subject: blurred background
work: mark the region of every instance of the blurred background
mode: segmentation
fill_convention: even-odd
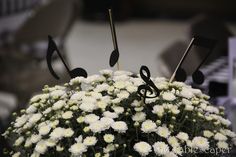
[[[54,79],[48,71],[46,62],[47,40],[48,35],[53,36],[60,51],[68,64],[71,68],[82,67],[87,70],[89,75],[98,73],[99,70],[109,68],[109,58],[113,48],[112,38],[108,18],[108,8],[112,8],[114,16],[120,54],[120,65],[121,69],[138,73],[141,65],[145,65],[149,67],[153,77],[159,76],[170,77],[193,36],[198,35],[217,40],[217,45],[214,49],[212,54],[201,69],[205,75],[206,79],[203,85],[200,86],[193,83],[191,77],[188,77],[186,83],[201,89],[212,97],[211,102],[216,105],[225,105],[228,118],[232,120],[232,127],[236,132],[236,107],[234,99],[236,96],[236,75],[236,40],[234,37],[236,33],[236,0],[177,0],[173,1],[163,0],[101,0],[97,1],[91,0],[0,0],[0,119],[0,129],[1,134],[9,124],[11,113],[17,111],[27,106],[27,103],[31,96],[39,92],[45,84],[54,85],[68,81],[69,79],[60,59],[57,55],[54,55],[52,62],[56,72],[61,77],[60,81]],[[182,66],[190,76],[206,55],[207,51],[197,48],[193,48]],[[1,138],[1,146],[7,143]]]

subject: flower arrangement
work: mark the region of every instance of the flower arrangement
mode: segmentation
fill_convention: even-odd
[[[226,151],[231,150],[236,141],[236,134],[229,129],[231,124],[224,116],[224,107],[215,107],[208,102],[209,96],[203,94],[200,90],[191,88],[191,87],[181,82],[177,82],[169,83],[167,79],[163,78],[151,78],[160,91],[160,96],[153,98],[147,98],[145,104],[137,92],[138,86],[144,83],[140,76],[126,71],[120,71],[102,70],[100,75],[93,75],[86,78],[78,77],[70,80],[70,82],[62,86],[49,87],[45,86],[42,94],[34,96],[30,101],[29,106],[26,110],[22,110],[19,114],[14,113],[16,119],[6,131],[3,136],[11,141],[12,145],[12,151],[8,151],[9,155],[16,157],[63,156],[82,157],[107,157],[111,156],[118,157],[159,156],[170,157],[187,156],[185,157],[212,156],[222,156]]]

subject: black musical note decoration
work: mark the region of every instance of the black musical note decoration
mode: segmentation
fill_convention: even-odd
[[[71,78],[74,78],[78,76],[87,77],[87,72],[82,68],[76,68],[72,70],[70,70],[58,49],[56,44],[51,36],[48,36],[48,42],[49,40],[48,45],[47,54],[46,59],[47,57],[47,62],[48,68],[50,72],[53,76],[54,77],[59,80],[60,79],[59,77],[54,70],[52,66],[52,56],[55,51],[56,51],[58,55],[63,63],[68,73]]]
[[[110,26],[111,30],[113,43],[114,49],[111,54],[110,57],[109,64],[112,68],[115,64],[117,64],[117,68],[119,71],[119,61],[118,63],[119,57],[119,52],[117,40],[115,26],[113,19],[112,10],[110,9],[108,9],[109,15]]]
[[[193,82],[200,85],[201,84],[204,82],[205,78],[204,74],[199,70],[200,68],[206,61],[213,51],[213,47],[214,48],[216,44],[216,40],[210,39],[203,37],[195,36],[197,37],[193,37],[185,52],[177,66],[169,82],[172,82],[174,78],[178,81],[185,82],[187,78],[187,76],[186,72],[181,66],[186,58],[192,47],[193,46],[197,46],[202,47],[208,49],[208,53],[207,54],[200,64],[198,66],[194,72],[193,71],[192,78]]]
[[[160,95],[160,91],[159,90],[153,82],[150,77],[151,77],[150,71],[149,70],[147,66],[141,66],[140,71],[140,75],[143,80],[146,84],[140,85],[138,88],[138,93],[144,100],[145,105],[146,103],[146,98],[154,98]],[[148,93],[146,92],[149,92],[149,95],[147,95]],[[154,96],[149,96],[152,95]]]

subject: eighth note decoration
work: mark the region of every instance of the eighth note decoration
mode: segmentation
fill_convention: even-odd
[[[48,68],[50,72],[54,77],[54,78],[59,79],[60,79],[53,69],[52,66],[52,56],[55,51],[57,52],[57,54],[60,58],[68,73],[71,78],[74,78],[79,76],[86,77],[87,77],[87,72],[82,68],[76,68],[72,70],[70,70],[68,66],[62,56],[58,49],[56,44],[50,35],[49,37],[48,35],[48,46],[47,55],[46,59],[47,57],[47,62]]]
[[[197,46],[202,47],[208,49],[208,52],[205,57],[195,70],[192,75],[193,82],[197,84],[201,84],[204,82],[205,78],[204,74],[199,70],[200,68],[206,61],[213,51],[214,46],[215,48],[216,41],[212,39],[210,39],[203,37],[199,37],[199,36],[197,37],[193,37],[185,52],[175,70],[172,76],[171,77],[170,82],[172,82],[174,78],[178,81],[185,82],[187,78],[187,76],[186,72],[181,66],[185,60],[190,51],[192,47],[193,46]]]
[[[110,66],[112,67],[116,64],[117,64],[117,68],[118,70],[120,69],[119,64],[119,50],[117,40],[115,26],[113,19],[112,10],[110,9],[108,10],[109,14],[109,18],[111,31],[113,43],[114,49],[111,54],[109,62]]]

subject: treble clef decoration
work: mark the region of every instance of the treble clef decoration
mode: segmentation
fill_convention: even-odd
[[[140,71],[140,75],[143,80],[146,84],[140,85],[138,88],[138,93],[144,100],[145,105],[146,103],[146,98],[154,98],[159,96],[160,92],[159,90],[153,82],[150,77],[151,77],[150,71],[149,70],[147,66],[141,66]]]

